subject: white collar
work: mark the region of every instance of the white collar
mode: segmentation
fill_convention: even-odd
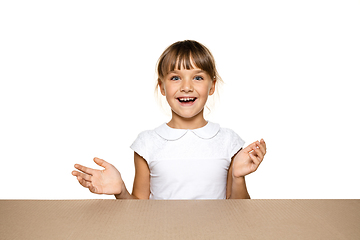
[[[177,129],[169,127],[166,123],[164,123],[155,129],[155,132],[164,139],[172,141],[177,140],[184,136],[188,131],[192,132],[197,136],[204,139],[208,139],[212,138],[218,133],[220,129],[220,125],[216,123],[208,122],[205,126],[197,129]]]

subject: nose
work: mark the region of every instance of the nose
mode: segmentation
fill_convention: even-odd
[[[183,92],[192,92],[194,90],[193,87],[193,83],[191,79],[184,79],[182,82],[180,91]]]

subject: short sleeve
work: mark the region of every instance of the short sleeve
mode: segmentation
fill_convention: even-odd
[[[231,146],[230,151],[230,157],[232,158],[238,151],[242,149],[245,143],[245,142],[238,134],[231,130],[230,133],[231,144],[229,145]]]
[[[143,131],[145,132],[141,132],[130,147],[133,150],[147,161],[149,160],[148,157],[148,153],[146,144],[147,140],[147,131]]]

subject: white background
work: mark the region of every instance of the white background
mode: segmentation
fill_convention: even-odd
[[[132,151],[129,147],[141,131],[154,128],[169,120],[157,104],[154,95],[156,61],[166,47],[178,40],[193,39],[203,43],[214,53],[220,75],[225,82],[215,109],[207,118],[237,132],[248,143],[264,137],[268,145],[268,153],[259,170],[247,177],[247,185],[251,198],[360,198],[359,115],[360,45],[360,2],[355,0],[251,1],[72,1],[0,1],[0,169],[1,199],[68,199],[113,198],[113,196],[96,195],[81,187],[71,173],[76,162],[95,168],[92,158],[96,156],[111,162],[119,169],[128,188],[131,192],[134,172]]]

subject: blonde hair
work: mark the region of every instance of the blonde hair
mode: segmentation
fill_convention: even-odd
[[[181,69],[181,67],[188,70],[192,69],[196,67],[204,71],[211,77],[212,81],[216,81],[216,90],[223,82],[217,71],[214,58],[211,52],[205,46],[198,42],[193,40],[185,40],[176,42],[166,48],[159,58],[156,68],[157,77],[157,81],[155,89],[156,93],[158,94],[159,85],[163,80],[166,75],[170,72],[176,69]],[[210,112],[210,107],[206,107]],[[214,106],[214,103],[209,104]],[[217,89],[216,93],[218,93]]]
[[[201,69],[209,74],[213,81],[222,81],[217,71],[214,58],[210,51],[203,45],[193,40],[186,40],[180,41],[174,43],[167,48],[165,50],[160,57],[157,64],[157,69],[158,83],[171,71],[175,69],[180,69],[182,65],[182,67],[188,70],[196,67]]]

